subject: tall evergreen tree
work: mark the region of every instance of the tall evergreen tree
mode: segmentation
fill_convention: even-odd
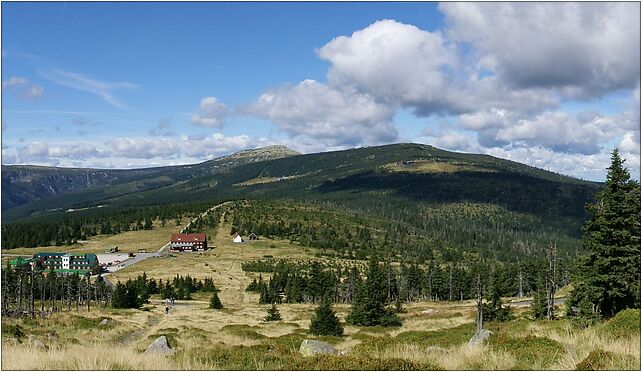
[[[370,326],[379,325],[385,326],[394,325],[400,325],[402,321],[390,310],[386,309],[387,291],[385,274],[379,265],[375,257],[371,257],[369,264],[366,281],[358,288],[356,298],[352,305],[352,310],[346,319],[349,324]]]
[[[497,278],[497,274],[493,272],[491,275],[490,289],[489,293],[490,295],[486,304],[483,304],[483,321],[496,321],[500,322],[512,319],[512,309],[508,306],[504,307],[501,298],[500,287]]]
[[[611,166],[609,167],[604,189],[596,194],[595,203],[587,206],[589,217],[584,228],[583,244],[588,253],[581,265],[580,274],[569,300],[570,314],[587,317],[611,317],[622,309],[640,307],[640,186],[637,181],[631,180],[629,171],[624,167],[624,162],[617,148],[612,151]]]
[[[315,312],[310,325],[310,333],[314,335],[324,335],[341,336],[343,333],[343,327],[334,312],[329,298],[325,297]]]

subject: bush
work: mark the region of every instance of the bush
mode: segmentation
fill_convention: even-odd
[[[588,371],[589,370],[600,370],[609,369],[607,368],[611,363],[613,358],[613,354],[609,352],[601,350],[595,350],[590,352],[586,358],[576,365],[576,370]]]
[[[641,317],[640,309],[627,309],[620,312],[606,322],[601,327],[604,333],[614,337],[625,337],[640,334],[640,315]]]
[[[531,369],[534,364],[545,367],[553,363],[564,351],[564,347],[557,341],[544,337],[528,336],[524,338],[512,338],[501,334],[496,336],[492,336],[491,341],[492,345],[515,355],[518,363],[515,367],[518,369]]]
[[[20,341],[23,336],[24,338],[24,332],[21,326],[16,324],[11,324],[7,325],[3,325],[2,328],[2,334],[8,336],[13,337]]]
[[[315,312],[310,325],[310,333],[314,335],[327,336],[339,336],[343,335],[343,327],[332,309],[331,304],[328,298],[325,298]]]
[[[629,355],[620,355],[598,349],[591,351],[587,357],[579,363],[576,366],[575,370],[630,370],[639,369],[639,362],[636,361],[635,358]]]

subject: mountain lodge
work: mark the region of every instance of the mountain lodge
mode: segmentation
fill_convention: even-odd
[[[175,252],[192,251],[204,251],[208,249],[207,239],[206,234],[172,234],[170,241],[170,247],[171,251]]]

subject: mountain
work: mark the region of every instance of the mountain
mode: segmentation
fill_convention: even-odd
[[[2,189],[5,221],[55,213],[70,209],[88,208],[104,205],[116,208],[130,206],[149,206],[168,203],[243,198],[296,198],[310,200],[348,200],[365,203],[372,202],[374,198],[417,203],[443,203],[464,202],[496,204],[511,210],[556,218],[584,218],[584,206],[599,188],[599,184],[576,179],[522,164],[486,155],[456,153],[418,144],[396,144],[302,155],[283,147],[272,147],[245,151],[199,164],[131,170],[92,170],[10,166],[2,168],[3,187],[7,178],[9,186]]]
[[[113,187],[118,190],[113,195],[119,195],[127,191],[142,191],[173,184],[197,175],[216,173],[223,169],[249,163],[298,155],[298,153],[283,146],[271,146],[262,148],[241,151],[231,155],[217,158],[200,164],[181,166],[162,167],[139,169],[122,169],[116,170],[100,169],[67,168],[24,165],[16,165],[2,166],[2,211],[8,210],[31,202],[66,193],[99,187]]]

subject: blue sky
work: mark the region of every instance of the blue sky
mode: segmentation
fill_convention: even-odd
[[[639,120],[639,31],[639,3],[610,4],[350,3],[2,3],[2,163],[126,168],[198,162],[247,148],[280,143],[304,153],[397,142],[421,142],[456,151],[486,153],[589,179],[602,179],[611,148],[620,145],[634,174],[639,172],[640,125]],[[542,17],[542,9],[554,11],[555,17]]]

